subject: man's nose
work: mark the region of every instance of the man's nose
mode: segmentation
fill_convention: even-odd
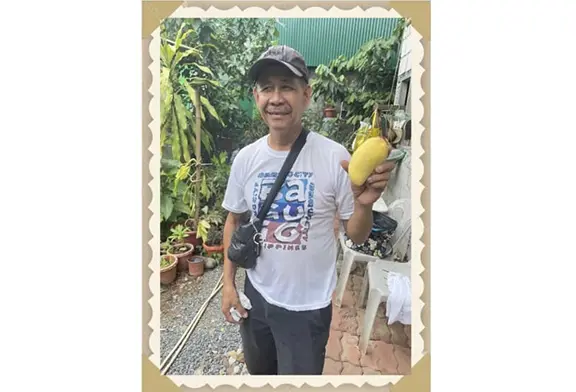
[[[284,102],[284,98],[280,90],[278,89],[274,89],[270,98],[270,103],[273,104],[279,104]]]

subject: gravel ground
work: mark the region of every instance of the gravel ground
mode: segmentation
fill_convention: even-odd
[[[226,322],[220,309],[222,296],[220,290],[209,303],[199,322],[175,360],[172,364],[167,374],[178,375],[189,375],[194,374],[217,375],[246,373],[243,362],[229,357],[237,358],[241,348],[241,340],[237,325]],[[178,278],[171,286],[162,288],[161,299],[161,362],[168,355],[184,333],[196,314],[213,290],[222,272],[221,264],[212,270],[205,270],[204,275],[197,278],[190,276],[185,272],[179,274]],[[237,287],[243,290],[244,278],[244,271],[238,270],[236,280]]]
[[[226,322],[220,310],[221,302],[221,289],[210,302],[199,323],[170,367],[168,374],[175,375],[215,375],[248,374],[243,361],[242,347],[238,326]],[[204,302],[209,296],[212,291],[222,272],[221,264],[212,270],[205,270],[204,275],[197,278],[190,276],[185,272],[180,273],[176,281],[168,287],[162,287],[161,300],[161,362],[168,355],[185,331]],[[239,270],[236,277],[236,284],[239,289],[243,289],[245,276],[243,271]],[[341,255],[336,266],[340,269]]]

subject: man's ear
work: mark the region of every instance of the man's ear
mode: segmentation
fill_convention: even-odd
[[[312,95],[312,89],[310,85],[307,85],[305,88],[304,94],[306,102],[306,108],[310,104]]]

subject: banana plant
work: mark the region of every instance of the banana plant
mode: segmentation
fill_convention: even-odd
[[[165,26],[162,30],[162,39],[160,51],[161,57],[161,72],[160,76],[161,92],[161,147],[170,144],[172,159],[180,161],[187,162],[191,161],[190,151],[195,149],[195,139],[193,129],[195,119],[194,111],[187,108],[185,102],[191,102],[196,107],[200,105],[213,117],[219,122],[224,125],[214,107],[202,93],[208,85],[216,87],[221,87],[220,83],[216,80],[210,68],[200,64],[203,59],[201,46],[194,48],[183,46],[182,42],[188,35],[195,33],[193,28],[183,29],[188,25],[184,22],[179,29],[175,41],[168,40],[165,35]],[[202,145],[208,152],[212,151],[214,142],[210,133],[204,128],[201,135]],[[181,76],[181,70],[184,65],[193,67],[198,75],[206,75],[206,77],[194,76],[187,79]],[[200,102],[196,102],[196,88],[200,91]],[[202,112],[202,120],[205,121],[204,109]]]

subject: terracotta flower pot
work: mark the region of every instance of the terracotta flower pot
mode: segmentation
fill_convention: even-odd
[[[207,245],[203,243],[202,245],[208,256],[218,253],[223,253],[224,247],[224,245],[223,244],[215,245]]]
[[[324,116],[327,118],[335,118],[336,116],[336,109],[332,107],[326,107],[324,110]]]
[[[173,245],[169,248],[167,253],[170,255],[174,255],[178,260],[178,271],[185,271],[188,269],[188,265],[187,261],[189,257],[194,253],[194,247],[190,244],[185,242],[183,243]],[[179,248],[184,247],[187,249],[184,251],[176,251],[175,248]]]
[[[164,255],[161,257],[171,261],[170,265],[161,269],[161,275],[160,279],[161,283],[167,285],[171,283],[176,279],[177,273],[177,266],[178,260],[176,256],[172,255]]]
[[[197,238],[197,234],[195,220],[191,218],[189,218],[182,224],[191,231],[188,235],[188,237],[184,238],[184,242],[188,243],[194,246],[195,247],[200,245],[201,243],[201,238]]]
[[[191,231],[193,232],[189,233],[188,237],[184,238],[184,242],[188,243],[194,246],[194,247],[199,246],[201,242],[201,238],[197,238],[197,232],[195,231]]]
[[[204,272],[205,262],[204,258],[201,256],[193,256],[188,258],[188,266],[189,274],[193,276],[199,276],[203,275]]]

